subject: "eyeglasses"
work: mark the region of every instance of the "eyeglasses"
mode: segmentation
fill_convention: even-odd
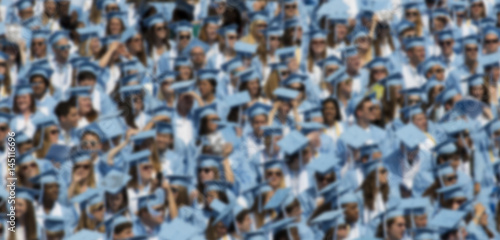
[[[270,39],[269,37],[270,41],[278,41],[281,39],[278,37],[270,37]]]
[[[82,141],[81,145],[84,146],[91,146],[93,147],[97,145],[97,142],[95,141]]]
[[[84,168],[82,169],[86,170],[90,169],[90,164],[77,164],[76,166],[75,164],[75,169]]]
[[[451,41],[442,41],[438,43],[442,46],[451,46],[453,42]]]
[[[156,31],[165,31],[166,29],[166,27],[164,26],[160,27],[156,27],[155,30]]]
[[[296,9],[297,7],[298,6],[294,4],[292,5],[285,5],[285,9]]]
[[[50,133],[52,135],[60,134],[58,133],[61,132],[57,129],[53,129],[55,130],[51,130]]]
[[[379,169],[379,173],[382,175],[387,173],[387,170],[385,169],[381,169],[380,171]]]
[[[142,165],[141,168],[142,170],[147,171],[152,169],[154,167],[150,164],[146,164],[148,165]]]
[[[204,173],[207,174],[211,172],[212,170],[209,168],[200,168],[199,171],[200,173]]]
[[[71,46],[68,44],[64,45],[55,46],[57,47],[55,48],[61,51],[64,51],[69,50]]]
[[[455,174],[454,176],[450,176],[445,178],[445,180],[449,182],[453,181],[457,179],[457,177]]]
[[[484,44],[485,42],[485,45],[491,44],[495,44],[498,43],[498,39],[489,39],[491,40],[485,39]]]
[[[266,174],[267,177],[278,176],[276,177],[281,177],[282,175],[281,171],[267,171]]]
[[[179,38],[181,40],[189,40],[191,36],[189,35],[180,35]]]
[[[34,162],[33,162],[29,164],[25,164],[22,166],[22,170],[24,171],[28,169],[29,168],[36,168],[39,166]]]
[[[43,41],[40,41],[36,42],[32,42],[32,46],[42,46],[46,43]]]
[[[473,52],[471,51],[477,52],[478,50],[478,48],[466,48],[465,50],[468,52]]]
[[[438,73],[443,73],[444,71],[444,69],[442,68],[437,68],[439,69],[434,69],[429,72],[434,74]]]
[[[408,17],[417,17],[418,16],[418,12],[406,12],[405,16]]]
[[[227,36],[228,40],[236,40],[237,38],[237,36],[233,36],[235,35],[231,36]]]
[[[7,131],[8,127],[6,126],[2,126],[1,128],[0,126],[0,131],[5,132],[3,131]]]

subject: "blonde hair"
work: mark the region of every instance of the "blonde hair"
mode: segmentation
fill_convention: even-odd
[[[85,182],[88,188],[94,188],[96,187],[96,183],[94,169],[91,158],[88,160],[89,164],[89,174],[86,179]],[[84,192],[82,190],[78,185],[75,185],[73,192],[67,194],[70,196],[76,196]],[[73,167],[72,173],[73,175],[76,170],[76,169],[77,168]]]

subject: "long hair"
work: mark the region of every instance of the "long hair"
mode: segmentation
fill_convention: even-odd
[[[122,204],[118,207],[118,209],[122,209],[126,207],[128,207],[128,196],[126,188],[125,187],[115,195],[121,195],[123,196],[123,200]],[[107,210],[112,208],[111,207],[109,204],[110,201],[108,201],[106,200],[105,202],[106,206],[105,204]],[[107,199],[111,197],[113,194],[106,192],[105,200],[106,199]]]
[[[36,101],[33,95],[34,94],[30,94],[31,101],[30,102],[30,111],[31,113],[35,113],[37,109],[36,108]],[[13,112],[18,114],[22,112],[21,111],[18,106],[16,102],[16,100],[17,96],[14,96],[13,108]]]
[[[314,64],[315,66],[315,61],[313,56],[312,41],[309,44],[308,54],[307,61],[307,68],[308,72],[312,72],[313,70]],[[319,55],[321,55],[320,58],[322,59],[326,58],[327,54],[327,50],[325,46],[325,50]]]
[[[120,18],[118,18],[120,21],[121,26],[121,30],[120,34],[124,32],[126,28],[125,24],[123,22]],[[110,25],[109,22],[111,21],[108,21],[106,27],[106,35],[109,36],[111,35],[110,29]]]
[[[396,94],[397,88],[396,88],[392,86],[390,87],[389,88],[389,99],[387,99],[387,89],[384,89],[382,100],[382,114],[384,122],[390,122],[394,119],[396,112],[396,111],[398,104],[401,108],[403,105],[402,99],[396,99]]]
[[[147,55],[145,50],[143,46],[142,50],[134,54],[133,55],[141,62],[143,66],[147,67],[148,64],[147,59]],[[131,40],[130,38],[126,43],[128,44]]]
[[[5,96],[6,95],[10,96],[12,93],[12,83],[11,79],[10,72],[8,65],[6,67],[6,71],[4,75],[4,79],[2,84],[1,85],[2,87],[1,92],[0,94]]]
[[[30,180],[25,177],[24,174],[21,174],[21,164],[17,164],[19,165],[16,165],[16,170],[15,168],[17,179],[18,177],[18,183],[17,181],[18,186],[22,187],[23,186],[29,186],[27,185],[31,184]],[[40,168],[38,164],[37,165],[37,175],[40,171]]]
[[[94,24],[99,24],[101,21],[101,11],[98,7],[97,2],[100,0],[93,0],[90,11],[89,18],[90,22]]]
[[[38,129],[35,133],[33,140],[34,146],[38,146],[41,142],[42,146],[42,147],[36,151],[36,157],[39,158],[44,158],[51,146],[52,145],[50,141],[50,135],[49,128],[43,128],[44,134],[43,133],[44,136],[42,140],[41,138],[42,136],[42,129]]]
[[[29,200],[24,199],[27,209],[26,208],[25,227],[25,232],[26,240],[35,240],[39,239],[39,236],[37,236],[37,222],[35,214],[35,210],[33,205],[32,202],[28,201]],[[8,239],[11,240],[16,240],[16,236],[15,232],[11,232],[6,230],[6,227],[4,227],[4,232],[9,232],[9,236]]]
[[[385,235],[384,228],[384,223],[382,222],[378,225],[376,233],[376,237],[380,238],[384,238],[387,237],[383,235]],[[395,222],[395,218],[390,218],[392,219],[388,219],[386,224],[388,228],[391,225]]]
[[[90,162],[89,165],[90,165],[89,170],[89,174],[87,178],[85,180],[85,185],[89,188],[95,188],[96,186],[96,180],[94,170],[94,168],[91,160],[88,161]],[[67,194],[71,196],[76,196],[84,192],[82,190],[78,185],[76,185],[73,191],[73,192]],[[72,170],[72,175],[75,173],[76,169],[74,166]]]
[[[375,32],[377,34],[373,42],[374,47],[375,55],[381,57],[383,56],[382,48],[383,40],[387,40],[387,42],[392,52],[396,49],[391,35],[390,32],[391,32],[390,27],[388,24],[383,25],[378,24],[376,27]],[[390,29],[388,29],[388,34],[379,34],[379,32],[381,32],[380,28],[382,28],[382,26],[385,26]]]
[[[215,167],[210,167],[211,170],[214,171],[214,180],[220,180],[220,175],[219,168]],[[199,177],[198,180],[197,186],[198,192],[203,193],[205,188],[204,184]],[[204,198],[203,194],[199,194],[198,199],[197,199],[199,203],[203,202]]]
[[[102,232],[100,233],[105,232],[105,225],[95,220],[94,220],[88,216],[86,211],[83,209],[80,214],[79,220],[77,226],[75,230],[75,232],[77,232],[83,229],[86,229],[93,230],[97,228],[97,231]],[[96,205],[100,205],[101,203],[97,204],[89,207],[91,212],[96,209]]]
[[[265,223],[265,219],[268,214],[272,214],[271,213],[272,210],[262,210],[261,212],[257,211],[259,210],[259,201],[263,201],[261,203],[261,207],[264,208],[264,207],[268,200],[272,197],[273,193],[271,192],[266,192],[254,198],[254,202],[250,209],[250,210],[254,215],[254,223],[256,227],[257,228],[258,228],[262,227]],[[263,198],[261,199],[258,198]]]
[[[376,180],[377,175],[377,171],[379,170],[375,170],[370,173],[363,182],[359,189],[362,191],[364,201],[364,205],[370,210],[374,210],[375,208],[375,200],[378,192],[379,190],[382,194],[382,195],[384,202],[387,202],[389,195],[389,186],[386,182],[385,184],[379,183],[378,189],[376,185],[378,181]]]
[[[280,73],[276,70],[272,70],[264,86],[264,93],[266,97],[270,99],[274,99],[275,98],[273,93],[275,89],[277,89],[280,85]]]
[[[148,49],[147,48],[148,55],[152,55],[154,44],[156,40],[156,37],[154,31],[154,26],[148,28],[146,34],[146,38]],[[166,23],[165,25],[166,31],[166,35],[165,39],[162,40],[163,44],[166,48],[166,51],[169,51],[171,48],[169,41],[169,29]]]
[[[184,206],[189,206],[191,205],[187,188],[183,186],[177,185],[179,186],[176,186],[178,193],[176,201],[176,205],[178,209]]]
[[[437,189],[441,188],[441,184],[438,178],[436,178],[433,184],[428,187],[424,192],[422,195],[424,197],[429,197],[431,200],[432,201],[436,200],[438,197]]]

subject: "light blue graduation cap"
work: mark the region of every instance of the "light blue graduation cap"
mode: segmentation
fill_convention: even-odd
[[[24,10],[31,7],[34,7],[33,2],[32,0],[20,0],[13,4],[19,11]]]
[[[359,148],[360,152],[360,155],[363,156],[370,156],[370,158],[373,153],[379,152],[381,151],[378,145],[379,144],[374,143],[370,143],[369,145],[368,143],[363,145]]]
[[[95,26],[88,26],[90,27],[78,28],[76,30],[79,36],[80,41],[82,41],[82,42],[92,38],[98,38],[99,36],[99,31],[100,31],[99,27]]]
[[[360,95],[354,97],[348,102],[347,111],[348,115],[354,115],[355,112],[358,106],[363,100],[368,99],[373,99],[375,98],[375,94],[374,93],[366,96]]]
[[[161,72],[157,77],[158,81],[161,83],[168,81],[175,81],[176,78],[178,74],[178,72],[173,71],[169,71],[168,70]]]
[[[223,158],[219,156],[211,155],[202,155],[198,157],[198,168],[218,167],[222,166],[221,165],[221,161],[223,161]]]
[[[134,143],[134,145],[139,145],[144,141],[148,139],[154,139],[156,136],[156,132],[153,128],[153,130],[145,131],[140,132],[136,134],[130,138],[130,141]]]
[[[140,82],[140,78],[142,75],[138,73],[136,73],[132,74],[126,75],[121,78],[119,82],[120,84],[120,86],[126,86],[130,84],[130,83],[134,83],[139,84]]]
[[[50,170],[45,171],[29,179],[30,181],[30,182],[42,185],[53,183],[58,183],[57,176],[58,175],[56,171],[54,169],[50,169]]]
[[[268,22],[268,13],[265,11],[258,11],[256,12],[250,13],[250,16],[251,22],[257,21],[261,21]]]
[[[34,39],[42,39],[47,40],[50,35],[50,31],[46,30],[33,30],[32,33],[31,37],[32,41]]]
[[[279,36],[281,37],[284,33],[282,28],[280,27],[282,26],[269,26],[269,27],[264,30],[263,29],[263,33],[266,37],[275,36]]]
[[[206,194],[211,191],[224,192],[225,194],[226,190],[230,190],[232,186],[229,182],[221,180],[208,180],[210,181],[205,181],[204,184],[205,188],[204,189],[204,194]]]
[[[277,159],[271,159],[267,161],[263,163],[262,163],[264,170],[275,169],[283,169],[283,164],[284,164],[283,160]]]
[[[379,160],[374,160],[363,163],[362,168],[363,173],[365,177],[369,175],[372,172],[380,168],[381,167],[383,167],[383,163]]]
[[[309,141],[304,135],[299,132],[295,130],[294,130],[289,133],[282,139],[278,142],[278,144],[285,154],[290,155],[292,155],[296,153],[305,147],[306,147],[309,142]]]
[[[354,30],[350,37],[350,40],[353,44],[358,38],[365,37],[369,36],[369,34],[365,28],[361,27],[354,29]]]
[[[299,18],[297,17],[296,17],[289,19],[285,20],[284,24],[284,28],[287,29],[300,27],[301,26],[300,23],[301,23]]]
[[[365,65],[366,68],[371,69],[381,67],[387,68],[388,60],[387,58],[381,57],[375,57],[374,59],[369,62]]]
[[[209,45],[202,41],[196,38],[194,39],[192,39],[187,46],[183,50],[183,55],[185,56],[189,56],[191,52],[194,48],[202,48],[204,53],[206,53],[209,51],[210,47]]]
[[[142,85],[127,85],[129,86],[124,86],[120,88],[120,93],[122,100],[124,100],[129,97],[133,95],[137,95],[143,93],[143,89]]]
[[[70,97],[91,97],[92,91],[92,87],[90,86],[79,86],[77,87],[73,87],[69,89],[68,93]]]
[[[497,36],[498,37],[500,37],[500,31],[494,26],[487,26],[487,27],[483,29],[482,33],[483,35],[483,39],[486,38],[487,35],[493,34]]]
[[[338,66],[342,66],[343,64],[342,60],[340,59],[336,56],[332,55],[318,62],[317,61],[317,65],[321,67],[323,69],[327,66],[332,66],[330,65]]]
[[[451,29],[446,29],[448,30],[443,30],[438,33],[438,37],[439,41],[446,41],[444,40],[454,39],[453,33]]]
[[[15,189],[16,193],[16,198],[23,199],[24,199],[30,202],[33,202],[36,195],[37,196],[39,193],[40,192],[34,189],[22,187],[18,187]]]
[[[215,16],[210,16],[203,19],[203,25],[211,24],[218,25],[219,25],[221,19],[219,18],[221,17]]]
[[[225,26],[219,29],[219,34],[224,35],[224,36],[228,34],[238,34],[238,25],[236,24],[232,24]]]
[[[43,218],[44,226],[47,232],[54,233],[61,232],[65,230],[65,222],[66,220],[64,218],[57,216],[48,215]]]
[[[170,185],[175,186],[182,186],[187,188],[190,186],[192,179],[192,177],[183,175],[169,175],[165,178],[168,179]]]
[[[446,88],[436,97],[436,101],[440,103],[440,104],[444,104],[449,100],[455,96],[458,95],[460,95],[460,92],[454,87],[449,87],[451,88]]]
[[[104,203],[104,196],[100,188],[89,188],[87,191],[72,198],[71,201],[73,203],[79,204],[80,209],[87,212],[87,215],[89,212],[89,207],[100,203]]]
[[[320,105],[313,103],[311,103],[308,102],[302,106],[304,106],[306,107],[302,108],[301,114],[303,112],[305,121],[309,121],[313,118],[318,117],[322,117],[322,109]]]
[[[471,124],[461,119],[458,120],[445,122],[440,125],[441,129],[448,135],[450,136],[455,135],[462,132],[470,129],[471,128]]]
[[[344,213],[345,212],[341,209],[336,209],[338,210],[333,210],[325,212],[318,216],[313,219],[312,218],[311,224],[314,225],[318,225],[322,231],[326,232],[330,229],[340,225],[345,224]]]
[[[57,43],[60,40],[64,38],[69,39],[69,33],[66,31],[61,31],[63,30],[55,32],[49,37],[49,41],[51,45],[53,45]]]
[[[217,80],[217,75],[219,72],[218,70],[210,69],[203,69],[198,71],[197,72],[197,76],[198,80],[211,80],[209,79]]]
[[[435,146],[431,150],[439,155],[446,154],[452,154],[456,152],[457,150],[455,143],[456,140],[451,138],[449,138],[439,143]]]
[[[440,234],[444,234],[451,231],[456,230],[459,228],[460,224],[465,216],[468,214],[464,211],[454,210],[445,209],[441,208],[437,214],[432,218],[428,224],[430,226],[436,227],[440,233]]]
[[[86,161],[90,161],[91,159],[91,153],[90,151],[86,151],[82,150],[80,151],[75,151],[71,153],[70,158],[73,162],[75,164],[80,163]]]
[[[132,153],[131,154],[126,156],[124,161],[132,165],[140,164],[144,163],[149,162],[149,158],[151,155],[151,154],[150,150],[147,149]]]
[[[131,71],[138,71],[140,66],[138,65],[141,64],[137,59],[134,59],[132,60],[120,63],[119,66],[122,73],[122,74],[126,74]]]
[[[395,133],[399,140],[401,140],[408,149],[409,150],[415,149],[421,143],[427,139],[426,135],[412,123],[410,123],[405,126],[399,129]],[[410,137],[407,136],[412,136]]]
[[[261,128],[263,131],[263,135],[266,136],[270,136],[283,135],[283,131],[282,127],[278,126],[262,126]]]
[[[342,49],[342,59],[345,60],[350,57],[354,56],[358,54],[357,46],[347,46]]]
[[[33,92],[32,88],[30,84],[22,83],[18,83],[15,87],[14,96],[18,96],[23,95],[33,94]]]
[[[384,90],[386,91],[386,96],[388,100],[390,97],[390,87],[395,86],[402,86],[403,84],[403,76],[401,73],[397,72],[389,75],[385,78],[380,80],[378,83],[384,86]]]
[[[68,237],[67,240],[82,240],[95,239],[99,239],[103,238],[103,235],[100,233],[96,231],[92,231],[87,229],[83,229]]]
[[[418,114],[423,113],[422,107],[421,104],[414,104],[416,105],[409,106],[402,109],[401,108],[401,112],[406,119],[410,119],[414,116]]]
[[[443,198],[444,200],[448,200],[454,198],[467,198],[467,195],[463,188],[463,186],[458,183],[452,185],[443,187],[437,190],[438,193],[443,194]]]
[[[175,22],[174,27],[175,31],[177,34],[177,35],[181,32],[190,32],[192,31],[192,27],[191,23],[185,20],[180,20],[182,21]]]
[[[470,44],[477,45],[479,44],[479,36],[474,34],[472,34],[462,38],[462,43],[464,47],[467,45],[472,45]]]
[[[234,46],[234,49],[238,55],[242,58],[248,58],[254,55],[256,52],[258,46],[255,44],[251,44],[240,41],[237,41]]]
[[[217,115],[217,110],[216,112],[217,107],[216,103],[211,104],[201,107],[195,109],[194,114],[196,121],[196,122],[200,123],[201,119],[209,115]]]
[[[401,208],[405,210],[405,214],[415,216],[421,216],[427,214],[427,207],[431,205],[429,199],[430,198],[410,198],[406,199],[401,200]]]
[[[123,174],[124,173],[114,169],[112,169],[102,180],[100,184],[104,191],[114,195],[119,193],[122,189],[124,189],[131,178],[129,175]]]
[[[415,240],[440,240],[440,238],[436,230],[432,228],[417,228],[416,230],[415,228],[414,239]]]
[[[342,66],[336,71],[328,76],[327,77],[325,80],[327,82],[331,85],[333,86],[333,94],[336,95],[336,86],[340,83],[346,81],[350,79],[350,77],[346,72],[346,68]]]
[[[499,130],[500,130],[500,121],[497,117],[489,122],[483,127],[489,135],[491,135],[495,132]]]
[[[264,207],[264,210],[274,210],[278,212],[281,212],[283,206],[287,199],[288,198],[290,197],[292,192],[290,188],[281,188],[275,191],[275,192],[269,201],[268,201]]]
[[[486,55],[482,55],[482,56],[479,61],[483,69],[487,70],[485,69],[496,67],[500,67],[500,53],[496,52],[498,53],[494,53]]]
[[[162,122],[158,122],[157,124],[156,122],[156,132],[159,134],[173,134],[173,128],[171,124],[169,123]]]
[[[35,76],[40,76],[46,80],[49,80],[53,72],[52,69],[44,67],[45,66],[38,66],[36,65],[31,67],[28,73],[28,76],[30,79]]]
[[[248,92],[249,91],[241,91],[243,92],[238,92],[229,96],[225,98],[225,102],[227,102],[229,108],[238,107],[243,105],[251,101],[251,98]]]
[[[241,82],[242,83],[243,83],[255,80],[260,81],[260,76],[257,70],[252,67],[242,72],[242,73],[239,78]]]
[[[242,196],[244,196],[245,200],[248,204],[248,206],[252,206],[256,204],[258,208],[258,212],[262,212],[263,197],[262,195],[273,190],[272,189],[268,184],[267,181],[262,183],[257,183],[246,189],[242,191]],[[254,201],[257,200],[257,203]]]
[[[179,94],[185,93],[190,91],[194,88],[195,84],[195,80],[187,80],[189,81],[184,81],[174,82],[171,86],[170,88],[176,93]]]
[[[18,132],[20,133],[16,133],[15,139],[17,144],[22,144],[32,140],[31,138],[27,136],[24,132]],[[21,165],[21,163],[18,159],[18,163],[20,163]],[[22,159],[21,157],[20,159]]]
[[[318,39],[326,39],[328,34],[328,32],[318,28],[314,29],[309,33],[310,37],[311,40]]]
[[[403,33],[405,31],[409,29],[413,29],[415,28],[415,24],[405,19],[404,19],[397,25],[396,30],[398,34],[399,35]]]
[[[295,57],[295,47],[287,47],[283,48],[280,48],[276,50],[275,54],[281,61],[282,62],[287,62],[288,59]]]
[[[175,240],[187,240],[194,239],[195,235],[197,235],[198,229],[191,224],[191,223],[184,220],[180,218],[175,218],[169,222],[165,223],[162,224],[158,236],[175,236]]]
[[[240,58],[236,57],[224,63],[221,67],[224,72],[229,73],[233,72],[236,69],[243,66],[243,63]]]
[[[415,47],[421,47],[425,46],[425,40],[421,37],[413,37],[411,38],[407,38],[404,40],[404,44],[407,51],[408,50]]]
[[[321,131],[325,129],[326,127],[326,126],[320,123],[316,122],[302,122],[301,124],[300,122],[301,129],[301,133],[305,135],[309,134],[309,133],[317,131]]]
[[[436,166],[434,170],[436,174],[440,179],[444,176],[449,175],[451,175],[455,173],[455,170],[451,167],[449,162],[445,162],[445,163],[440,164]]]
[[[126,27],[127,23],[126,19],[127,15],[127,12],[121,11],[113,11],[106,14],[106,19],[107,17],[108,23],[111,19],[116,18],[118,18]]]
[[[266,233],[262,230],[257,230],[255,231],[251,231],[243,234],[243,239],[246,240],[266,240],[268,239]]]
[[[75,68],[84,62],[90,61],[91,60],[90,57],[84,57],[77,55],[71,55],[69,59],[70,64]]]
[[[479,86],[484,84],[484,75],[482,74],[471,74],[471,75],[463,80],[467,82],[469,87],[474,86]]]
[[[102,68],[94,62],[88,61],[84,61],[79,64],[77,68],[78,68],[78,70],[77,74],[79,74],[85,72],[91,73],[95,75],[96,76],[101,72]]]
[[[430,57],[424,61],[419,67],[421,72],[423,75],[428,72],[431,68],[437,65],[441,66],[442,68],[446,68],[445,64],[438,58],[436,57]]]
[[[150,28],[159,23],[164,23],[165,21],[162,14],[158,13],[157,13],[143,20],[144,25],[145,25],[149,28]]]
[[[289,74],[291,75],[287,78],[283,80],[281,85],[285,86],[289,86],[294,83],[300,83],[304,85],[304,81],[308,78],[307,77],[306,75],[298,74],[292,73],[294,74]]]
[[[0,112],[0,123],[5,123],[9,124],[10,121],[14,116],[10,114],[4,112]]]
[[[432,19],[434,19],[440,17],[445,17],[443,18],[449,17],[449,14],[447,9],[441,8],[436,8],[438,9],[434,9],[431,14],[432,15]]]

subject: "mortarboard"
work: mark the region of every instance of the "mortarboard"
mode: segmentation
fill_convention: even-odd
[[[460,95],[459,91],[454,87],[450,87],[452,88],[446,88],[436,97],[436,101],[442,104],[444,104],[449,100],[453,98],[454,96],[459,95]]]
[[[463,80],[467,82],[469,87],[474,86],[479,86],[484,84],[484,75],[482,74],[471,74],[471,75]]]
[[[425,40],[423,38],[419,37],[414,37],[410,38],[406,38],[404,41],[404,43],[406,50],[408,50],[415,47],[421,47],[425,46]]]
[[[242,72],[242,73],[239,78],[241,82],[241,83],[248,82],[254,80],[260,80],[260,77],[258,71],[252,67]]]
[[[198,168],[218,167],[220,167],[223,160],[223,158],[219,156],[211,155],[202,155],[198,157]]]
[[[429,221],[428,225],[436,227],[440,233],[440,234],[444,234],[450,231],[456,230],[459,226],[459,224],[465,216],[467,212],[456,210],[440,209],[438,213]]]
[[[174,82],[170,87],[175,93],[180,94],[191,91],[194,87],[195,83],[195,80],[187,80],[189,81],[184,81]]]
[[[302,122],[301,124],[300,122],[301,130],[302,134],[307,135],[312,132],[317,131],[321,131],[326,128],[326,126],[320,123],[316,122]]]
[[[143,24],[149,28],[150,28],[159,23],[164,23],[165,21],[162,14],[158,13],[157,13],[143,20]]]
[[[498,67],[500,66],[500,53],[496,52],[498,53],[486,54],[488,55],[482,55],[479,62],[485,71],[487,68]]]
[[[175,81],[176,78],[178,74],[178,72],[172,71],[162,71],[157,77],[158,81],[161,83],[165,82],[166,81]]]
[[[306,75],[292,73],[290,76],[282,81],[282,85],[285,86],[289,86],[294,83],[300,83],[304,85],[304,81],[308,78],[307,77]]]
[[[443,41],[451,39],[453,40],[454,38],[453,33],[451,29],[446,29],[448,30],[443,30],[439,32],[438,33],[438,37],[439,41]]]
[[[463,188],[460,184],[457,183],[452,185],[439,188],[437,191],[438,193],[443,194],[443,198],[444,200],[448,200],[454,198],[465,198],[468,196],[467,195]]]
[[[268,13],[265,11],[258,11],[256,12],[250,13],[250,16],[251,22],[257,21],[261,21],[268,22]]]
[[[262,162],[263,167],[266,171],[270,169],[282,169],[283,167],[283,160],[277,159],[271,159],[267,161],[263,163]]]
[[[225,102],[227,102],[229,108],[237,107],[242,105],[251,101],[251,98],[248,92],[249,91],[240,91],[242,92],[238,92],[226,97],[225,100]]]
[[[177,35],[181,32],[190,32],[192,31],[192,27],[191,23],[185,20],[180,20],[182,21],[175,22],[173,27],[175,28],[175,33],[176,31]]]
[[[234,49],[239,56],[246,58],[254,55],[256,52],[258,46],[255,44],[251,44],[240,41],[237,41],[234,46]]]
[[[149,158],[151,155],[151,154],[150,150],[146,149],[138,152],[135,152],[130,154],[125,157],[125,162],[126,162],[132,165],[139,164],[147,162],[149,162]]]
[[[369,175],[372,172],[378,169],[383,166],[382,162],[378,160],[373,160],[365,163],[363,163],[362,167],[363,173],[365,177]]]
[[[342,50],[342,59],[345,60],[350,57],[354,56],[358,54],[357,46],[347,46],[349,47],[344,47]]]
[[[414,125],[410,123],[405,126],[401,128],[395,133],[398,138],[399,139],[400,139],[409,150],[414,149],[421,143],[427,139],[426,135],[419,129]],[[412,137],[407,137],[410,136]]]
[[[396,28],[398,35],[409,29],[413,29],[415,28],[415,24],[405,19],[406,20],[403,20],[398,24]]]
[[[237,34],[238,30],[238,25],[236,24],[232,24],[225,26],[219,29],[219,33],[222,35],[233,34]]]
[[[218,70],[208,69],[203,69],[198,71],[197,72],[197,78],[200,80],[208,80],[212,79],[217,80],[217,75],[219,72]]]
[[[26,201],[33,202],[35,197],[35,196],[39,194],[39,191],[34,189],[23,187],[18,187],[15,189],[16,193],[16,198],[23,199],[28,200]]]
[[[158,122],[157,124],[156,122],[156,132],[159,134],[173,134],[173,128],[171,124],[169,123],[162,122]]]
[[[287,47],[283,48],[280,48],[275,51],[275,55],[278,56],[282,63],[283,62],[287,62],[288,59],[291,58],[295,57],[295,47]]]
[[[283,151],[288,155],[292,155],[294,154],[305,147],[306,147],[309,142],[309,140],[303,135],[299,132],[295,130],[293,130],[281,139],[278,143],[278,144]]]
[[[93,62],[89,61],[85,61],[78,65],[78,74],[85,72],[91,73],[95,75],[93,76],[97,76],[100,72],[102,69],[100,66]]]
[[[477,45],[479,44],[479,36],[474,34],[472,34],[462,38],[462,43],[464,47],[467,45],[472,45],[470,44]]]
[[[40,76],[44,78],[46,80],[50,80],[50,78],[53,72],[52,69],[48,68],[47,68],[44,66],[40,66],[34,65],[36,66],[32,66],[29,71],[28,74],[29,79],[31,80],[32,77],[36,76]]]
[[[240,58],[236,57],[235,57],[230,60],[224,63],[221,67],[223,71],[227,73],[231,73],[234,70],[238,68],[243,66],[243,63]]]
[[[388,60],[387,58],[380,57],[376,57],[373,59],[365,65],[366,68],[371,69],[381,67],[387,68]]]
[[[190,56],[191,52],[194,48],[202,48],[204,53],[206,53],[209,51],[210,47],[209,45],[202,41],[196,38],[192,40],[191,40],[187,46],[183,50],[182,54],[185,56]]]
[[[134,145],[139,145],[145,140],[150,139],[154,139],[156,136],[156,131],[153,129],[154,130],[142,131],[136,134],[130,138],[130,141],[134,143]]]
[[[85,41],[92,38],[98,38],[99,36],[99,34],[100,28],[96,26],[89,26],[91,27],[77,28],[76,30],[78,34],[80,41],[84,42]]]
[[[225,191],[230,189],[233,186],[229,182],[221,180],[208,180],[210,181],[206,181],[202,184],[204,184],[204,194],[206,194],[211,191],[225,192]]]
[[[69,39],[69,35],[67,31],[59,31],[55,32],[49,37],[49,41],[51,45],[53,45],[55,44],[60,40],[64,38]]]
[[[336,56],[332,55],[318,62],[317,61],[317,65],[321,67],[321,68],[325,68],[327,66],[333,65],[338,66],[342,66],[343,64],[343,62]]]
[[[432,228],[417,228],[416,230],[415,228],[414,239],[415,240],[440,240],[440,238],[436,230]],[[456,2],[455,0],[454,2]]]
[[[104,190],[106,192],[113,194],[118,194],[127,184],[130,180],[132,178],[128,175],[124,174],[118,170],[112,169],[102,180],[100,184],[100,185]]]
[[[355,42],[358,38],[365,37],[369,36],[369,33],[364,28],[360,27],[358,28],[353,30],[353,32],[350,37],[350,41],[353,43],[355,43]],[[349,57],[348,55],[347,57]]]
[[[432,151],[440,155],[443,154],[452,154],[456,152],[457,150],[455,143],[456,140],[451,138],[449,138],[439,143],[435,146],[432,149]]]
[[[66,239],[69,240],[80,240],[97,239],[103,239],[104,237],[101,233],[94,231],[92,231],[87,229],[83,229],[73,234]]]
[[[183,175],[169,175],[165,178],[168,179],[170,185],[181,186],[188,188],[190,186],[192,179],[192,177]]]
[[[15,87],[14,97],[15,96],[16,96],[32,94],[33,92],[32,88],[30,84],[22,83],[18,83]]]
[[[333,210],[325,212],[318,216],[313,219],[312,218],[311,224],[315,225],[319,225],[320,228],[326,233],[329,229],[342,224],[345,224],[344,213],[343,209],[336,209],[338,210]]]
[[[79,86],[77,87],[73,87],[69,89],[69,93],[68,91],[70,97],[76,97],[74,96],[81,97],[90,97],[92,92],[92,87],[90,86]]]
[[[28,8],[33,7],[33,1],[31,0],[20,0],[15,3],[14,4],[15,7],[20,11]]]
[[[202,118],[203,118],[209,115],[217,115],[217,110],[216,112],[217,107],[216,103],[214,103],[212,104],[206,105],[202,107],[198,107],[198,108],[194,110],[194,115],[197,123],[200,123]]]
[[[47,40],[50,35],[50,31],[46,30],[33,30],[32,33],[31,37],[32,41],[34,39],[41,39],[39,38],[46,40]]]
[[[9,124],[11,119],[15,116],[12,115],[4,112],[0,112],[0,123],[5,123]]]
[[[57,216],[48,215],[43,218],[44,226],[47,232],[54,233],[60,232],[65,230],[65,219],[61,217]]]

